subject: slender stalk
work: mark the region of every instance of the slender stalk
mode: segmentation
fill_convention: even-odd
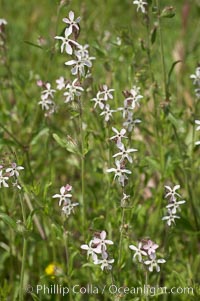
[[[84,146],[84,142],[85,136],[84,138],[83,121],[83,111],[81,99],[79,97],[79,107],[80,111],[79,122],[80,138],[81,148],[81,199],[82,213],[83,225],[85,228],[85,202],[84,198],[85,194],[85,163]]]
[[[69,247],[68,242],[69,242],[68,238],[68,234],[66,230],[64,233],[64,242],[65,252],[66,260],[67,274],[69,289],[69,301],[72,301],[71,286],[71,278],[70,271],[69,256]]]
[[[24,286],[23,288],[24,282],[25,265],[26,260],[27,246],[27,240],[24,234],[23,241],[23,246],[22,261],[21,270],[20,283],[19,300],[19,301],[23,301],[24,299]],[[24,199],[23,201],[22,197],[20,193],[20,201],[22,210],[23,222],[24,226],[26,222],[26,216],[24,204]]]
[[[148,271],[145,271],[145,297],[146,301],[149,301],[148,287]],[[147,295],[146,292],[146,288],[147,290]]]
[[[160,51],[162,67],[163,79],[163,87],[165,98],[168,99],[168,95],[167,82],[166,68],[165,64],[164,49],[163,39],[162,32],[161,19],[160,15],[161,13],[160,4],[160,0],[156,0],[158,11],[158,18],[159,30],[160,46]]]
[[[119,254],[118,265],[120,269],[121,259],[122,250],[123,234],[124,225],[125,217],[125,208],[122,208],[122,215],[121,219],[120,232],[119,247]]]

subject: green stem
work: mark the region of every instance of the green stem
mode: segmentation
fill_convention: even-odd
[[[122,214],[121,218],[120,233],[119,248],[119,253],[118,266],[120,270],[121,258],[122,250],[123,234],[124,225],[125,217],[125,208],[122,208]]]
[[[145,297],[146,301],[149,301],[148,288],[148,271],[145,271],[145,287],[147,290],[147,294],[145,294]]]
[[[71,291],[72,293],[71,286],[71,278],[70,271],[69,256],[69,251],[68,238],[68,234],[66,230],[64,233],[64,240],[65,252],[66,260],[67,274],[69,289],[69,301],[72,301],[72,296]]]
[[[79,98],[80,116],[80,133],[81,151],[81,199],[82,211],[83,225],[85,228],[85,202],[84,198],[85,194],[85,163],[84,146],[84,138],[83,121],[83,110],[81,101]]]
[[[22,261],[21,270],[20,283],[19,300],[19,301],[23,301],[24,299],[24,286],[23,288],[24,282],[25,265],[27,249],[27,240],[24,234],[23,242],[23,246]],[[26,216],[24,204],[21,194],[20,195],[20,200],[22,211],[23,221],[24,227],[26,223]]]
[[[161,13],[160,4],[160,0],[156,0],[158,11],[158,18],[159,30],[160,46],[160,51],[162,67],[163,79],[163,88],[166,101],[168,98],[167,80],[166,70],[164,54],[163,38],[162,34],[161,17],[160,18]]]

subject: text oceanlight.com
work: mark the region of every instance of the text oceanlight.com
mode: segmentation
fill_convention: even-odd
[[[87,294],[91,295],[102,294],[108,293],[113,295],[116,294],[121,294],[125,295],[129,294],[134,295],[148,295],[153,296],[159,294],[185,294],[194,295],[194,287],[171,287],[173,288],[162,287],[154,286],[156,287],[146,286],[146,285],[139,287],[117,286],[113,284],[111,285],[105,285],[102,287],[98,287],[92,284],[87,284],[86,286],[82,286],[78,284],[71,287],[65,286],[58,284],[47,285],[43,284],[39,284],[34,287],[30,285],[27,286],[26,291],[28,293],[33,293],[47,295],[60,295],[64,296],[70,293],[75,294]]]

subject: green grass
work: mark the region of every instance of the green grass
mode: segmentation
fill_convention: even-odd
[[[21,191],[11,188],[0,188],[0,300],[19,300],[21,275],[24,241],[27,251],[24,260],[24,280],[21,284],[25,289],[29,284],[35,288],[37,284],[50,286],[56,283],[65,287],[84,286],[91,284],[101,290],[106,285],[105,293],[91,294],[73,293],[64,297],[58,294],[24,294],[24,300],[73,300],[77,301],[110,300],[155,300],[174,301],[199,300],[199,280],[200,259],[199,250],[200,228],[200,210],[199,203],[200,189],[198,183],[200,177],[199,160],[199,147],[193,145],[199,138],[199,134],[195,130],[194,119],[200,119],[199,103],[195,98],[194,88],[190,75],[194,73],[200,59],[199,36],[199,25],[200,7],[197,1],[161,1],[161,8],[173,5],[177,14],[172,18],[161,18],[166,76],[168,76],[174,61],[181,60],[172,71],[169,86],[169,98],[164,95],[159,33],[157,29],[154,43],[151,44],[153,26],[158,26],[157,14],[152,12],[152,8],[156,6],[156,1],[149,1],[149,37],[144,14],[136,12],[136,6],[132,4],[132,0],[102,0],[66,1],[67,4],[59,9],[59,1],[45,0],[37,1],[13,0],[0,0],[0,18],[7,19],[6,34],[6,55],[0,47],[0,59],[7,63],[0,65],[0,164],[7,166],[14,162],[26,168],[20,173]],[[61,91],[55,98],[59,110],[49,118],[44,118],[44,113],[39,105],[41,89],[36,84],[37,79],[52,83],[54,88],[56,78],[63,76],[70,80],[74,79],[64,62],[71,59],[69,55],[61,54],[54,37],[62,34],[64,28],[63,17],[67,16],[70,10],[74,11],[76,16],[81,16],[79,44],[90,44],[90,54],[96,57],[92,70],[92,77],[84,83],[85,91],[81,99],[83,112],[81,121],[79,108],[64,104]],[[130,90],[133,84],[140,86],[143,97],[135,115],[143,121],[130,136],[126,145],[139,150],[134,156],[134,163],[127,166],[132,172],[125,190],[130,197],[128,208],[124,208],[124,218],[122,227],[122,209],[120,205],[122,194],[122,188],[113,178],[113,174],[106,173],[106,169],[114,166],[114,157],[116,146],[108,139],[113,135],[112,128],[122,129],[122,118],[120,113],[115,113],[110,123],[105,124],[99,110],[94,110],[90,99],[95,97],[100,85],[105,84],[115,89],[114,100],[109,101],[113,109],[123,106],[124,97],[121,91]],[[148,284],[152,286],[194,288],[194,294],[163,294],[152,297],[131,294],[123,295],[111,295],[107,289],[113,283],[119,287],[136,287],[145,285],[145,271],[140,264],[132,261],[133,253],[128,246],[144,238],[150,238],[159,245],[158,257],[165,258],[166,263],[162,265],[160,273],[149,273]],[[108,236],[115,244],[109,247],[110,256],[115,259],[112,272],[101,271],[100,266],[92,263],[80,248],[82,244],[88,243],[96,231],[106,230]],[[165,212],[164,185],[181,184],[180,193],[186,201],[175,226],[170,228],[161,220]],[[67,220],[61,216],[57,200],[52,198],[67,182],[73,186],[73,201],[81,203]],[[53,279],[46,274],[45,270],[52,262],[58,266],[58,271]],[[183,25],[183,5],[189,4],[189,12],[185,29]],[[45,46],[39,47],[37,40],[40,36],[46,40]],[[148,36],[150,40],[150,68],[148,54]],[[121,259],[119,264],[119,254],[120,236],[121,238]],[[82,121],[85,126],[83,132],[79,133]],[[72,145],[68,141],[75,141],[75,149],[71,150]],[[117,45],[117,38],[121,38],[121,45]],[[21,203],[25,208],[23,217]]]

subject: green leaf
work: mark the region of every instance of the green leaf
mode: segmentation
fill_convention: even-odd
[[[54,139],[61,147],[66,148],[67,144],[66,146],[66,141],[60,137],[55,133],[52,134],[54,135],[52,135]]]
[[[43,49],[41,46],[36,44],[29,41],[25,41],[23,42],[31,46],[41,49]]]
[[[163,18],[172,18],[174,17],[176,13],[175,12],[175,8],[172,6],[168,6],[164,8],[161,13],[160,17]]]
[[[31,142],[31,145],[33,145],[37,144],[41,137],[42,139],[43,137],[48,135],[49,134],[49,130],[48,128],[44,128],[36,134],[33,138]]]
[[[15,230],[16,230],[16,222],[10,217],[6,214],[4,213],[0,213],[0,219],[4,220],[2,221],[4,222],[9,225],[9,226]]]
[[[168,78],[167,85],[169,87],[171,76],[175,67],[178,63],[183,62],[180,60],[178,60],[174,62],[173,63],[168,74]]]
[[[154,27],[151,32],[151,43],[154,44],[155,40],[156,42],[157,32],[157,26],[154,26]]]

